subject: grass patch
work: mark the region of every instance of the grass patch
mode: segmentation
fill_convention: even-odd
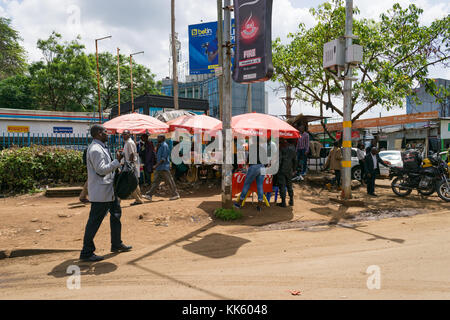
[[[243,215],[240,211],[233,209],[225,209],[221,208],[216,210],[215,210],[214,214],[216,218],[220,219],[224,221],[232,221],[240,219],[244,216]]]

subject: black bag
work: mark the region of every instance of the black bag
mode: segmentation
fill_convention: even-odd
[[[137,189],[138,185],[138,180],[135,174],[135,170],[134,165],[130,164],[129,162],[125,162],[123,166],[121,171],[115,175],[114,180],[114,189],[116,197],[122,199],[126,199]]]
[[[86,167],[87,165],[87,154],[88,148],[86,148],[83,153],[83,159],[82,157],[83,161],[83,163]]]

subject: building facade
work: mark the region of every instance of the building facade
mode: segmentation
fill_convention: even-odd
[[[406,102],[406,106],[407,114],[412,114],[426,112],[439,111],[439,117],[450,117],[450,96],[445,99],[442,102],[438,101],[437,97],[431,95],[426,92],[425,88],[426,87],[422,85],[419,89],[416,90],[417,98],[420,102],[416,102],[412,96],[407,97]],[[450,91],[450,80],[442,79],[434,79],[435,82],[438,88],[445,88]],[[424,123],[420,124],[413,124],[407,127],[420,127],[424,125]],[[444,98],[443,92],[440,98]]]
[[[218,78],[211,75],[192,75],[186,77],[186,82],[179,83],[179,94],[180,98],[186,98],[203,99],[208,100],[210,109],[209,110],[209,115],[216,118],[220,118],[219,101],[219,83]],[[247,113],[248,109],[247,105],[248,95],[248,86],[236,83],[232,80],[232,112],[233,116]],[[268,114],[268,108],[265,89],[265,82],[252,84],[252,112],[263,113]],[[163,82],[162,93],[168,96],[173,96],[173,81],[169,77],[161,81]]]

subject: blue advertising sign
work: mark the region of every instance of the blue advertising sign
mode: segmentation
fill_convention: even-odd
[[[56,134],[73,134],[73,128],[71,127],[54,127],[53,129],[53,133]]]
[[[191,75],[206,74],[213,74],[216,67],[218,67],[218,46],[217,31],[218,27],[217,22],[211,22],[207,23],[199,24],[189,26],[189,55],[190,73]],[[231,29],[231,38],[233,45],[235,42],[235,25],[233,19]]]

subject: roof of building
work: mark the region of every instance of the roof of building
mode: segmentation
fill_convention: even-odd
[[[134,106],[135,110],[142,108],[153,108],[174,109],[174,98],[169,96],[145,94],[135,98],[134,102]],[[180,110],[186,110],[209,111],[209,103],[207,100],[187,98],[179,98],[179,104]],[[132,106],[131,101],[121,105],[121,113],[125,114],[132,111]],[[111,115],[114,118],[118,113],[118,109],[116,105],[112,110]]]

